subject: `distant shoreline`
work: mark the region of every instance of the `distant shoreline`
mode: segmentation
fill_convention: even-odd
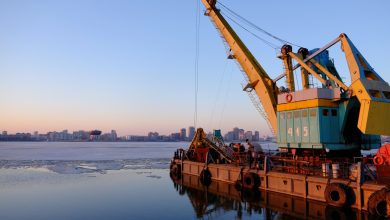
[[[54,143],[58,142],[59,143],[123,143],[130,142],[149,143],[177,143],[181,142],[185,143],[189,143],[192,141],[79,141],[81,140],[75,141],[51,141],[31,140],[0,140],[0,143],[3,142],[42,142],[46,143],[47,142]],[[254,143],[275,143],[277,142],[271,141],[254,141]],[[240,140],[236,140],[232,141],[227,141],[224,143],[233,143],[231,142],[238,143],[245,142],[244,140],[238,141]]]

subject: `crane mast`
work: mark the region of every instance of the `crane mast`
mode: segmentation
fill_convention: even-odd
[[[205,15],[209,16],[211,20],[215,25],[222,36],[230,47],[230,53],[229,58],[235,59],[240,65],[247,76],[249,81],[244,90],[254,90],[259,98],[272,128],[275,133],[277,130],[277,119],[276,115],[277,101],[278,88],[275,83],[268,75],[256,59],[228,23],[215,6],[216,0],[202,0],[202,3],[206,6],[206,11]]]

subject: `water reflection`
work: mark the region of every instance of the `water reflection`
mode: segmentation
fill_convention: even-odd
[[[234,214],[235,219],[260,219],[296,219],[372,219],[365,213],[349,209],[339,209],[334,207],[328,206],[324,203],[313,201],[308,201],[302,198],[294,197],[282,194],[262,191],[255,192],[246,190],[238,191],[233,185],[221,182],[213,181],[209,187],[205,187],[199,182],[198,177],[190,175],[185,175],[180,179],[172,180],[176,191],[181,195],[186,195],[189,199],[192,205],[197,218],[201,218],[216,219],[228,213]]]

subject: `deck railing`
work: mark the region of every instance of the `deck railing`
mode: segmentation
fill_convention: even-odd
[[[352,181],[356,181],[357,177],[357,162],[363,162],[362,170],[366,180],[372,180],[376,179],[376,173],[374,168],[373,170],[369,159],[361,157],[353,160],[348,160],[344,158],[332,158],[332,160],[327,158],[313,157],[302,158],[302,157],[283,156],[276,153],[278,151],[258,152],[249,154],[248,152],[232,152],[229,153],[232,159],[230,164],[238,166],[252,168],[250,169],[264,170],[265,160],[268,159],[268,171],[272,171],[296,174],[302,174],[310,176],[321,176],[331,178],[349,179]],[[175,152],[174,158],[182,160],[194,160],[189,158],[186,150],[180,149]],[[213,159],[214,163],[221,163],[221,160]],[[229,146],[222,150],[230,149]]]

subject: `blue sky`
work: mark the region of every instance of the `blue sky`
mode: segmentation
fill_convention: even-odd
[[[144,134],[148,131],[157,131],[166,134],[193,124],[194,101],[195,22],[197,1],[152,0],[146,1],[71,0],[67,1],[31,0],[0,0],[0,130],[31,132],[35,130],[46,131],[67,129],[71,131],[81,129],[89,130],[97,128],[107,131],[115,128],[120,135],[131,134]],[[390,50],[389,1],[319,1],[314,4],[302,1],[242,1],[224,0],[220,1],[262,28],[282,38],[306,47],[310,49],[323,46],[343,32],[347,34],[369,62],[386,81],[390,81],[390,71],[387,54]],[[223,132],[236,126],[249,130],[258,130],[265,135],[269,133],[268,128],[246,94],[241,91],[242,76],[234,62],[227,60],[224,44],[208,18],[202,15],[200,19],[200,40],[198,125],[207,129],[222,128]],[[282,72],[282,62],[276,58],[276,51],[237,27],[232,25],[272,78]],[[349,75],[342,52],[336,47],[329,52],[342,75],[348,80]]]

